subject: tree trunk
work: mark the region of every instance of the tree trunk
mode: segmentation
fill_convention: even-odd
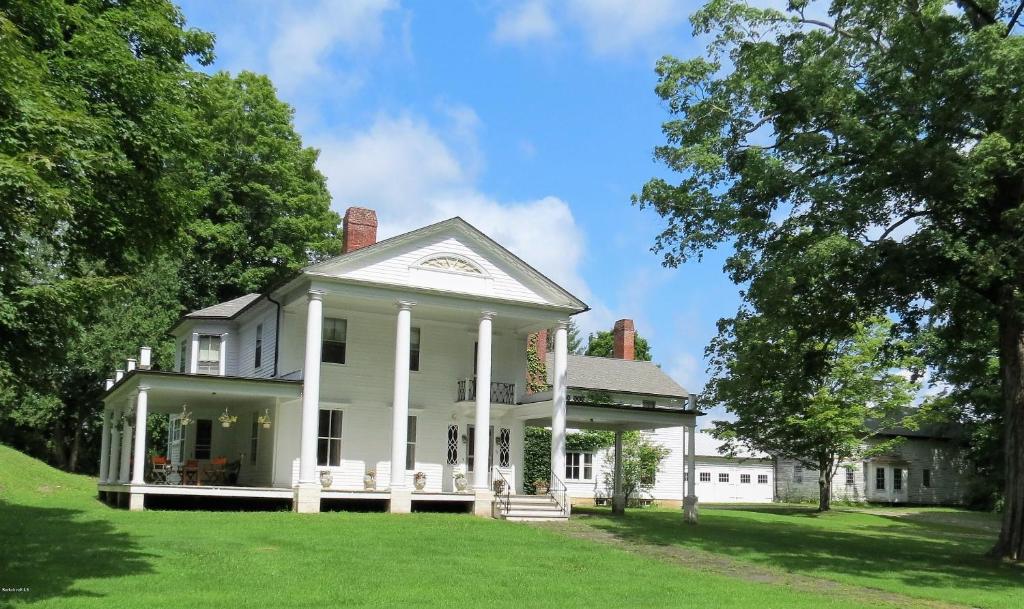
[[[1000,298],[1001,302],[999,322],[1000,370],[1002,380],[1002,393],[1004,405],[1004,428],[1005,478],[1004,507],[1001,530],[997,543],[990,552],[992,556],[1014,560],[1024,560],[1024,325],[1017,310],[1017,298],[1012,288],[1004,288]]]
[[[819,488],[819,501],[818,512],[825,512],[831,510],[831,484],[832,480],[830,463],[819,462],[818,467],[819,476],[818,480]]]

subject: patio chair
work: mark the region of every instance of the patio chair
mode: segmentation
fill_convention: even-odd
[[[225,484],[227,473],[227,457],[214,457],[210,462],[208,466],[204,469],[203,476],[204,481],[211,484]]]
[[[195,459],[188,459],[185,463],[181,471],[182,475],[182,479],[181,483],[184,485],[197,485],[199,482],[199,462]]]
[[[151,458],[150,482],[153,484],[168,484],[167,475],[173,471],[166,456],[154,455]]]

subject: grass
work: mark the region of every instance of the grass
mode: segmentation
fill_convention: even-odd
[[[398,515],[341,513],[298,515],[285,512],[130,512],[109,508],[96,501],[93,480],[61,473],[6,447],[0,448],[0,606],[77,608],[82,607],[395,607],[573,607],[806,608],[906,607],[904,602],[796,589],[778,583],[746,581],[592,541],[570,538],[558,530],[447,514]],[[684,527],[675,512],[645,512],[618,522],[595,516],[592,526],[621,527],[622,534],[664,538],[659,543],[693,542],[697,533],[723,537],[732,525],[742,534],[745,521],[724,511],[708,512],[702,527]],[[987,581],[1005,591],[1006,581],[994,576]],[[732,541],[724,548],[731,552],[741,547]]]
[[[574,525],[609,533],[621,541],[653,547],[673,547],[693,551],[697,557],[703,553],[727,556],[742,563],[915,597],[993,609],[1024,609],[1024,567],[993,561],[983,555],[993,545],[999,526],[997,515],[944,508],[861,508],[843,507],[822,515],[809,506],[764,505],[703,507],[699,527],[678,527],[679,510],[635,510],[618,519],[604,509],[577,510]]]

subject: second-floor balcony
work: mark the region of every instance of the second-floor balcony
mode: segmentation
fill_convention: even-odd
[[[494,382],[490,382],[490,403],[505,404],[511,405],[515,403],[516,392],[514,383]],[[475,401],[477,393],[476,380],[472,378],[458,380],[457,393],[457,401]]]

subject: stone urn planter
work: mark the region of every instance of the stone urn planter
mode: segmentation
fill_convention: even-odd
[[[468,486],[468,481],[464,473],[458,472],[454,477],[454,486],[457,492],[465,492]]]
[[[549,486],[547,481],[543,480],[535,480],[534,483],[535,495],[546,495],[549,490]]]
[[[499,479],[493,481],[493,490],[496,495],[500,495],[504,493],[505,487],[506,485],[504,480]]]
[[[333,483],[333,476],[331,470],[320,470],[320,482],[323,488],[329,488]]]
[[[364,476],[364,490],[375,490],[376,484],[375,472],[371,470],[367,472]]]
[[[416,491],[421,491],[425,488],[426,482],[426,475],[422,472],[417,472],[414,476],[414,486]]]

